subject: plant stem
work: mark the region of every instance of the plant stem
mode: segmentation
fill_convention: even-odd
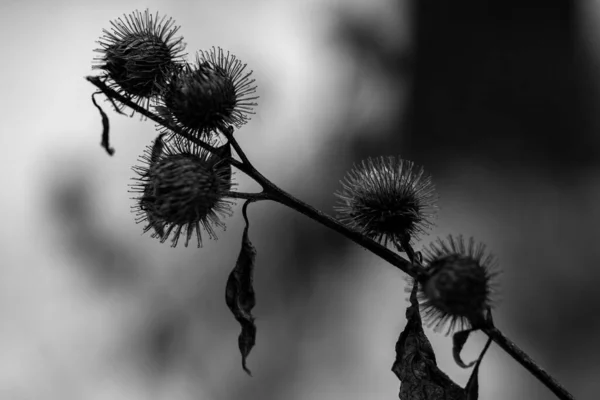
[[[255,201],[265,200],[269,200],[272,198],[263,192],[257,193],[253,193],[237,192],[231,191],[224,194],[225,197],[229,198],[240,199],[245,199]]]
[[[252,201],[265,200],[271,200],[287,206],[321,224],[341,234],[380,257],[417,280],[421,281],[427,277],[425,270],[415,262],[415,254],[408,242],[402,244],[412,261],[406,260],[382,245],[358,232],[350,229],[337,220],[307,204],[279,188],[255,169],[237,142],[232,133],[227,127],[219,127],[221,131],[227,138],[242,161],[228,158],[228,162],[255,180],[264,190],[260,193],[251,193],[229,192],[226,197],[244,199]],[[561,400],[574,400],[573,396],[557,381],[538,365],[522,350],[505,336],[495,326],[482,327],[482,331],[512,357],[529,371]],[[145,109],[109,87],[99,78],[91,76],[85,78],[96,86],[110,99],[115,99],[144,116],[160,124],[210,152],[214,154],[218,154],[215,148],[205,143],[199,139],[185,132],[177,126]]]
[[[278,187],[260,173],[251,163],[241,147],[231,132],[225,128],[220,128],[242,160],[242,164],[236,167],[260,184],[263,189],[262,195],[274,201],[287,206],[328,227],[352,240],[367,249],[414,278],[419,279],[425,275],[425,271],[418,265],[408,261],[371,239],[356,231],[350,229],[335,219],[296,198]]]
[[[261,175],[265,181],[261,183],[267,192],[272,194],[273,200],[287,206],[328,227],[345,236],[379,256],[415,278],[423,277],[423,273],[413,264],[409,263],[384,247],[355,231],[350,230],[336,220],[278,188]],[[537,364],[522,350],[494,326],[482,328],[484,333],[514,359],[524,367],[561,400],[574,400],[573,396],[556,380]],[[413,259],[414,251],[407,242],[405,245]],[[403,268],[407,263],[410,268]],[[399,264],[397,259],[401,260]]]
[[[98,77],[89,76],[85,79],[93,84],[112,101],[114,99],[129,107],[140,114],[178,134],[213,154],[219,155],[215,148],[187,133],[169,121],[149,111],[133,102],[128,98],[109,87]],[[230,164],[237,167],[241,166],[241,162],[230,157],[227,159]]]
[[[482,328],[482,331],[486,334],[507,353],[530,372],[542,383],[556,395],[560,400],[574,400],[573,396],[557,381],[543,369],[521,349],[498,329],[494,326]]]
[[[336,220],[282,190],[261,175],[259,176],[250,176],[260,181],[271,200],[281,203],[330,228],[352,240],[412,276],[417,278],[423,275],[420,269],[415,268],[416,264],[409,263],[386,248],[367,238],[358,232],[350,230]],[[557,381],[536,363],[522,350],[494,326],[482,328],[484,333],[514,359],[522,365],[561,400],[574,400],[573,396]],[[404,247],[414,259],[415,252],[409,244],[405,242]],[[406,269],[401,267],[406,264],[410,267]],[[399,258],[401,262],[397,264]]]

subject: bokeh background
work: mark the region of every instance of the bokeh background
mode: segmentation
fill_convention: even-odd
[[[440,195],[438,226],[417,247],[450,233],[471,236],[485,243],[500,261],[502,296],[494,318],[498,326],[580,399],[595,399],[600,389],[600,290],[599,248],[600,200],[598,74],[600,4],[595,1],[480,1],[444,2],[407,0],[99,1],[1,1],[1,53],[0,213],[0,400],[60,400],[394,399],[400,383],[391,371],[395,343],[405,323],[405,276],[349,241],[277,204],[258,203],[251,206],[251,238],[258,250],[256,275],[258,339],[249,359],[252,379],[242,371],[237,346],[239,327],[224,303],[225,282],[239,251],[242,223],[239,203],[218,241],[205,241],[204,248],[172,248],[142,234],[131,213],[130,169],[156,134],[153,123],[115,114],[107,103],[116,154],[111,158],[100,148],[101,117],[89,99],[94,87],[83,79],[90,74],[96,41],[112,19],[140,8],[174,17],[190,53],[220,45],[253,68],[260,96],[258,114],[236,135],[258,169],[288,192],[331,214],[340,178],[355,163],[368,156],[400,155],[425,166],[435,179]],[[510,357],[493,345],[480,370],[480,399],[553,399],[553,395]],[[451,359],[451,339],[429,331],[441,368],[463,386],[471,371],[459,369]],[[479,334],[467,345],[466,358],[474,357],[485,341]],[[256,188],[238,172],[239,190],[250,191]]]

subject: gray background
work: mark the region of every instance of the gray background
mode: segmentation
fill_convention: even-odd
[[[395,342],[405,323],[405,280],[401,273],[350,242],[279,205],[261,203],[251,206],[251,238],[258,250],[256,275],[258,339],[248,363],[254,374],[252,379],[241,370],[237,342],[239,327],[224,303],[224,285],[238,253],[242,228],[240,204],[218,241],[205,241],[204,249],[168,247],[142,233],[129,209],[133,203],[127,190],[132,166],[155,135],[153,123],[109,113],[115,157],[109,157],[100,147],[100,116],[89,100],[94,87],[83,79],[90,74],[97,39],[113,18],[146,7],[175,18],[192,57],[195,51],[221,45],[253,68],[260,97],[256,116],[236,135],[257,168],[281,187],[324,211],[331,213],[338,182],[353,164],[368,156],[400,155],[424,165],[433,175],[441,197],[436,229],[416,247],[450,233],[471,236],[486,243],[500,261],[502,298],[494,317],[498,326],[580,399],[594,399],[598,392],[599,281],[597,233],[600,220],[597,116],[598,2],[545,2],[542,8],[472,2],[452,8],[429,1],[310,1],[4,1],[0,6],[2,32],[0,169],[0,399],[183,399],[397,399],[399,382],[391,371]],[[494,345],[480,370],[480,399],[553,399],[550,392]],[[454,365],[449,337],[429,332],[441,368],[463,386],[470,372]],[[466,358],[474,357],[485,341],[479,334],[467,345]],[[239,190],[252,191],[257,187],[238,173]]]

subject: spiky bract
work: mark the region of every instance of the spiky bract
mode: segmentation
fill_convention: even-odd
[[[487,308],[493,306],[492,296],[496,285],[493,280],[499,273],[497,269],[497,262],[494,256],[486,253],[486,247],[483,243],[476,244],[472,237],[466,245],[462,236],[454,237],[449,235],[446,241],[439,239],[424,250],[425,267],[429,276],[425,281],[419,283],[419,292],[418,296],[421,303],[425,320],[438,331],[442,330],[445,325],[449,322],[447,334],[456,328],[463,329],[480,323],[485,316]]]
[[[231,167],[227,162],[192,143],[185,141],[175,141],[164,143],[161,134],[152,147],[148,147],[140,159],[144,165],[132,168],[138,174],[137,183],[132,185],[132,192],[141,193],[132,209],[137,213],[136,222],[147,222],[144,233],[153,229],[152,237],[159,237],[162,243],[173,233],[172,246],[175,247],[181,234],[186,231],[186,248],[195,231],[199,248],[202,244],[200,226],[207,232],[210,238],[217,239],[212,225],[226,229],[220,217],[232,215],[230,202],[223,199],[232,186],[231,177]]]
[[[195,136],[208,136],[219,127],[233,125],[238,128],[249,120],[249,114],[254,114],[253,109],[257,96],[252,96],[257,87],[252,85],[255,80],[249,78],[252,72],[244,72],[246,65],[229,53],[225,54],[221,48],[212,48],[211,51],[197,53],[196,64],[186,66],[175,73],[163,94],[161,104],[156,108],[160,115],[168,119],[187,132]]]
[[[111,22],[112,27],[110,32],[104,29],[104,34],[98,42],[102,48],[96,49],[101,55],[95,59],[96,64],[94,68],[103,70],[110,87],[122,94],[131,98],[135,103],[146,108],[155,100],[166,84],[169,76],[175,68],[183,62],[181,58],[184,45],[181,38],[174,37],[179,28],[173,26],[174,22],[171,18],[165,21],[165,15],[160,20],[158,14],[152,16],[147,9],[143,14],[137,11]]]
[[[338,198],[340,205],[335,207],[341,221],[371,238],[387,245],[389,241],[402,250],[401,244],[410,242],[432,225],[431,219],[434,215],[436,196],[434,186],[429,175],[420,167],[416,166],[413,162],[394,157],[381,157],[373,159],[369,158],[353,168],[341,183],[343,189],[335,194]]]

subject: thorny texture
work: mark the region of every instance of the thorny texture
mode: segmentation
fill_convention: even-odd
[[[254,79],[249,78],[252,72],[244,72],[246,65],[229,53],[225,54],[221,48],[214,48],[207,52],[198,52],[195,65],[187,65],[175,71],[169,83],[164,90],[160,104],[156,109],[161,116],[172,121],[181,128],[197,137],[202,136],[207,137],[219,127],[229,125],[233,125],[239,128],[249,120],[249,114],[254,114],[253,109],[257,96],[252,96],[255,92]]]
[[[174,37],[180,27],[173,27],[174,23],[172,19],[165,20],[166,16],[159,20],[158,13],[153,15],[146,9],[143,14],[138,11],[112,22],[112,31],[103,30],[104,35],[98,42],[102,48],[94,50],[102,54],[95,59],[94,68],[104,71],[110,87],[122,94],[129,96],[136,103],[146,108],[157,100],[157,97],[164,88],[170,75],[175,68],[183,62],[181,59],[184,48],[181,37]]]
[[[430,177],[421,167],[417,167],[413,162],[394,157],[381,157],[374,159],[369,158],[351,170],[342,182],[342,191],[336,192],[340,205],[335,207],[341,222],[386,246],[390,242],[402,250],[402,243],[409,243],[411,239],[416,239],[432,225],[431,219],[434,214],[437,197]]]
[[[493,256],[485,254],[485,246],[470,239],[468,247],[461,236],[432,244],[425,252],[425,263],[409,243],[431,226],[437,198],[429,175],[409,161],[391,157],[365,160],[348,174],[342,183],[343,191],[336,193],[341,203],[337,208],[342,224],[277,188],[256,171],[231,135],[226,145],[214,149],[215,136],[212,132],[242,126],[253,112],[256,86],[244,70],[246,65],[221,49],[198,53],[195,66],[191,66],[181,61],[182,39],[174,39],[173,20],[136,12],[112,23],[112,32],[104,31],[95,68],[103,70],[103,77],[87,77],[112,101],[116,100],[162,125],[168,125],[151,148],[147,148],[140,160],[144,165],[132,168],[139,174],[131,191],[139,194],[134,207],[138,222],[147,222],[144,232],[150,231],[163,242],[172,235],[172,247],[176,246],[181,235],[186,234],[185,247],[196,233],[199,248],[202,244],[200,225],[211,238],[217,238],[212,226],[225,227],[220,218],[231,215],[231,204],[224,197],[247,198],[244,211],[250,202],[269,198],[285,204],[360,243],[367,237],[386,245],[391,242],[399,250],[407,253],[410,263],[398,265],[395,254],[369,239],[366,247],[411,275],[425,317],[437,330],[450,321],[448,333],[457,325],[478,325],[486,311],[491,310],[496,263]],[[425,374],[428,360],[435,362],[435,357],[422,330],[417,301],[413,290],[407,315],[408,323],[397,344],[397,361],[393,369],[402,381],[401,395],[422,394],[427,399],[440,393],[428,380],[444,383],[443,387],[456,386],[442,374]],[[562,399],[573,399],[565,389],[492,325],[480,325],[482,330]],[[231,164],[239,166],[271,193],[264,194],[231,193],[232,181]],[[244,304],[253,328],[240,338],[244,369],[247,355],[254,344],[255,328],[250,310],[254,305],[254,298]],[[242,251],[246,266],[253,265],[255,252],[248,239],[246,227]],[[108,119],[96,102],[103,119],[103,146],[112,154],[108,142]],[[147,110],[151,102],[155,104],[161,120]],[[231,143],[243,162],[231,160]],[[228,306],[233,299],[228,281]],[[251,284],[243,290],[248,293],[254,292]],[[177,140],[163,141],[164,137],[173,138],[179,133]],[[443,398],[455,398],[444,391]]]
[[[195,231],[198,247],[202,247],[201,226],[207,232],[210,238],[217,239],[212,225],[226,229],[220,217],[231,216],[231,202],[224,200],[225,195],[231,187],[231,166],[217,156],[211,154],[189,142],[177,141],[162,143],[162,134],[155,142],[151,150],[149,146],[139,160],[145,165],[132,168],[138,175],[138,183],[132,185],[132,191],[142,194],[136,199],[137,203],[133,208],[137,215],[136,222],[147,222],[144,233],[153,229],[152,237],[158,237],[163,243],[173,232],[172,247],[176,246],[182,233],[186,234],[185,244],[186,248]]]
[[[479,324],[484,320],[486,310],[493,305],[492,297],[494,293],[495,285],[493,280],[498,274],[497,261],[492,254],[486,254],[486,248],[484,244],[480,243],[476,245],[474,239],[470,238],[467,246],[462,236],[454,237],[448,236],[447,242],[439,239],[424,250],[425,265],[429,278],[419,284],[419,299],[423,308],[424,319],[428,321],[428,326],[434,326],[436,331],[440,331],[449,322],[447,334],[451,333],[455,328],[462,329]]]

